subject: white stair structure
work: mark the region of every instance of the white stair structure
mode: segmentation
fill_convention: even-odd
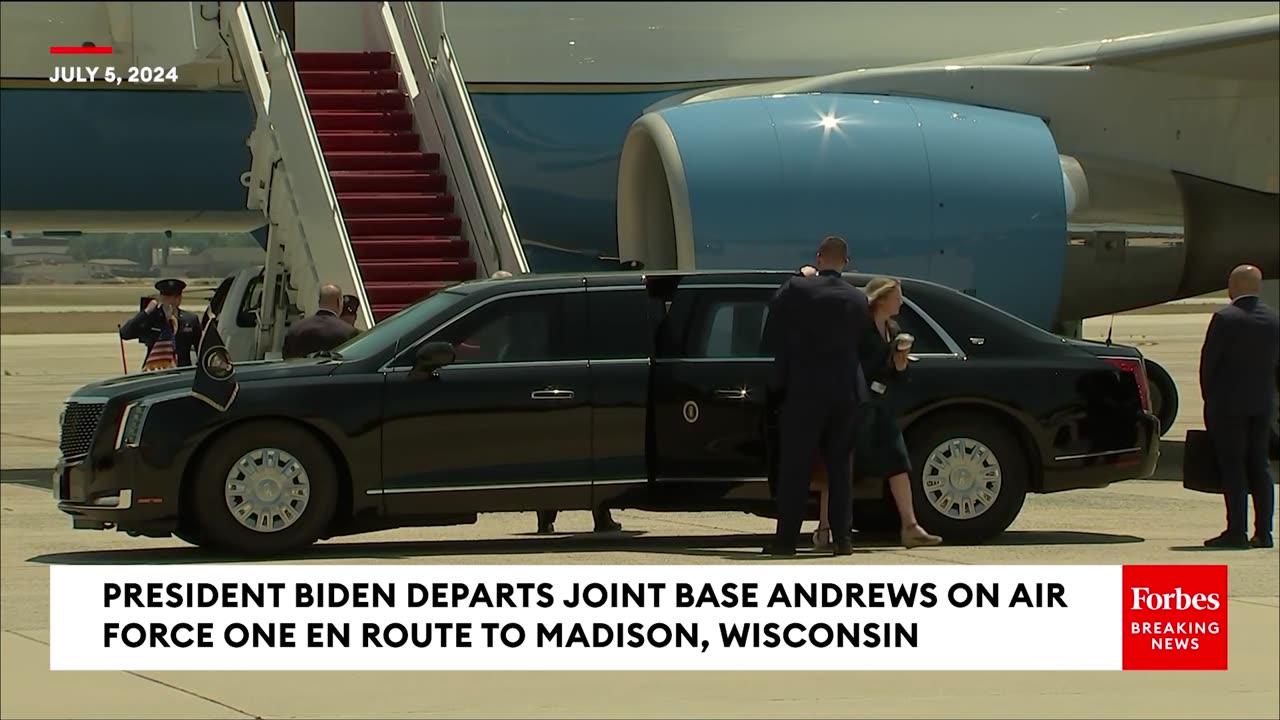
[[[452,206],[451,225],[467,246],[469,257],[458,260],[468,278],[502,269],[514,273],[528,272],[528,266],[444,27],[443,3],[371,3],[390,48],[399,89],[316,90],[304,86],[305,77],[342,82],[347,76],[359,79],[375,71],[341,67],[308,73],[291,51],[268,2],[222,2],[219,21],[258,118],[249,140],[253,165],[241,179],[248,189],[248,207],[262,210],[270,222],[257,343],[258,357],[278,352],[293,312],[314,313],[320,284],[335,283],[361,301],[357,327],[367,328],[394,309],[385,303],[412,304],[444,284],[412,276],[418,266],[429,272],[440,269],[431,261],[401,263],[383,256],[376,261],[360,255],[402,246],[412,248],[416,235],[386,237],[368,227],[417,227],[415,221],[437,219],[423,215],[417,205]],[[433,180],[447,183],[444,193],[338,193],[329,162],[380,161],[376,153],[333,152],[332,148],[388,142],[415,144],[414,152],[388,152],[386,160],[399,162],[401,155],[438,161]],[[402,93],[415,132],[318,132],[309,101],[331,103],[352,97],[358,102],[389,100]],[[412,172],[393,169],[371,179],[386,185]],[[369,217],[383,206],[392,206],[391,217]],[[351,53],[352,59],[368,64],[369,53]],[[374,112],[336,112],[334,116],[378,115]],[[375,275],[395,271],[390,282],[379,282]],[[423,247],[443,238],[425,237]],[[289,295],[299,307],[290,308]]]
[[[378,2],[380,16],[404,83],[407,87],[418,129],[430,151],[440,153],[448,175],[454,182],[464,224],[473,245],[483,257],[486,275],[502,269],[517,274],[530,272],[527,261],[445,26],[444,2]]]

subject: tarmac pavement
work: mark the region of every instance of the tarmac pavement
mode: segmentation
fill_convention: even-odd
[[[14,335],[0,334],[0,449],[0,468],[53,468],[57,461],[59,432],[58,419],[65,399],[78,388],[88,383],[122,374],[121,340],[114,334],[66,334]],[[136,372],[145,358],[145,345],[133,341],[124,343],[125,358],[131,371]]]
[[[576,672],[455,673],[145,672],[49,672],[48,566],[54,564],[200,563],[218,561],[178,541],[132,538],[113,532],[72,531],[44,488],[15,483],[0,486],[0,716],[18,718],[507,718],[838,718],[1275,718],[1280,707],[1280,568],[1275,550],[1205,551],[1199,541],[1218,532],[1223,517],[1220,498],[1186,492],[1177,483],[1132,481],[1101,490],[1030,497],[1015,527],[998,542],[982,546],[902,550],[869,540],[860,543],[867,551],[845,559],[819,555],[793,561],[823,564],[1225,564],[1229,565],[1229,672],[884,673]],[[590,535],[590,513],[563,513],[558,537],[535,536],[533,513],[486,515],[474,526],[396,530],[323,543],[293,562],[309,564],[715,564],[756,562],[772,522],[735,513],[659,514],[625,511],[615,514],[626,530],[606,538]],[[981,626],[973,628],[974,642],[981,642]]]

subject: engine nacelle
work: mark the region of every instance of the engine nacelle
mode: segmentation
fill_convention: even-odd
[[[620,159],[618,198],[619,255],[655,269],[783,269],[809,262],[820,238],[834,233],[849,239],[854,267],[862,271],[928,279],[975,295],[1047,329],[1055,321],[1064,277],[1068,214],[1087,202],[1088,190],[1077,162],[1060,156],[1047,126],[1039,117],[949,102],[905,97],[837,94],[813,94],[740,98],[685,104],[647,113],[630,128]]]

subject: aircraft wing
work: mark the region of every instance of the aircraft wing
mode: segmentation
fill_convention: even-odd
[[[945,73],[958,81],[960,75],[1004,73],[1043,78],[1058,75],[1071,68],[1112,67],[1206,78],[1275,83],[1280,76],[1280,13],[1174,30],[1103,39],[1069,45],[959,58],[948,58],[884,68],[862,68],[828,75],[794,78],[690,92],[656,104],[651,111],[676,104],[780,93],[845,92],[921,92],[928,96],[973,99],[953,96],[951,92],[939,92],[938,76]],[[915,85],[926,78],[925,87]]]
[[[1064,46],[930,62],[917,65],[1016,65],[1049,66],[1112,65],[1152,71],[1263,81],[1280,76],[1280,13],[1174,30],[1104,39]]]

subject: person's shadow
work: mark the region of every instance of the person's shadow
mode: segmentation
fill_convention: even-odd
[[[356,542],[324,542],[289,556],[271,557],[272,561],[411,559],[417,558],[585,553],[632,553],[716,557],[733,560],[798,561],[830,558],[831,552],[802,547],[794,558],[774,558],[761,551],[772,538],[772,534],[737,534],[658,536],[636,531],[621,531],[612,533],[589,532],[558,535],[528,535],[495,539]],[[249,562],[253,560],[214,553],[190,546],[86,551],[43,554],[30,558],[30,562],[53,565],[186,564]],[[1035,546],[1125,544],[1145,541],[1137,536],[1065,531],[1009,531],[984,545],[992,546]],[[859,533],[855,539],[855,554],[905,552],[897,543],[896,535]]]
[[[1250,548],[1233,548],[1211,547],[1206,547],[1202,545],[1187,545],[1185,546],[1172,546],[1168,549],[1173,552],[1196,553],[1242,552]]]

